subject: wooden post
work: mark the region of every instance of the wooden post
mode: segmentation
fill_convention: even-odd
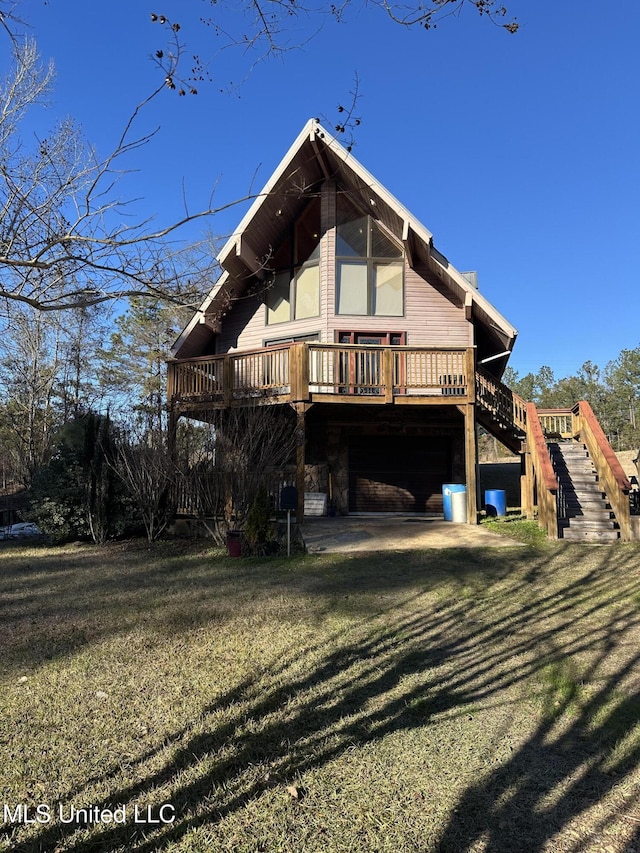
[[[308,344],[302,342],[292,343],[289,350],[290,400],[295,403],[309,400],[309,349]]]
[[[475,354],[475,347],[468,347],[466,353],[466,374],[467,404],[464,408],[465,430],[465,457],[467,500],[467,520],[469,524],[478,524],[478,506],[479,472],[477,445],[477,434],[475,417],[476,413]]]
[[[469,403],[476,403],[476,390],[475,367],[475,347],[469,347],[466,351],[466,377],[467,399]]]
[[[527,518],[532,519],[534,516],[534,500],[533,477],[533,467],[530,453],[526,449],[521,455],[521,512]]]
[[[296,511],[296,520],[299,526],[303,523],[304,519],[305,468],[306,421],[306,411],[308,407],[305,403],[297,403],[294,407],[296,411],[296,487],[298,494],[298,503]]]
[[[478,487],[477,466],[477,448],[475,418],[475,405],[469,403],[464,407],[465,435],[465,462],[467,505],[467,523],[472,524],[478,524],[478,506],[477,491]]]
[[[169,361],[167,363],[167,398],[170,405],[172,404],[173,398],[176,394],[176,364]]]
[[[385,390],[385,403],[393,403],[394,379],[394,351],[387,347],[383,352],[383,379]]]
[[[233,397],[232,393],[233,389],[233,373],[231,360],[229,355],[225,354],[223,361],[222,369],[223,371],[223,395],[224,405],[228,406],[231,404]]]

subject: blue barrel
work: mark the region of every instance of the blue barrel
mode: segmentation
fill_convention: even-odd
[[[444,521],[453,521],[453,512],[451,495],[455,492],[466,492],[466,484],[443,484],[442,489]]]
[[[485,505],[487,516],[491,516],[493,517],[506,515],[506,490],[485,490]]]

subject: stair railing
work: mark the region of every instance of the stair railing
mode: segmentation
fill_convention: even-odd
[[[531,458],[537,493],[538,525],[546,530],[550,539],[558,539],[558,516],[557,507],[558,483],[547,447],[541,424],[534,403],[527,403],[526,412],[527,448]]]
[[[590,405],[587,401],[580,401],[573,409],[577,433],[586,446],[600,481],[619,525],[621,539],[628,541],[632,539],[631,528],[629,494],[631,486]]]
[[[477,365],[476,370],[476,397],[478,404],[489,412],[498,421],[510,428],[524,433],[526,426],[526,402],[513,391],[482,368]]]

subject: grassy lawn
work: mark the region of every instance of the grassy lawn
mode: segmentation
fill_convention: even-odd
[[[0,727],[0,808],[8,805],[0,831],[0,851],[270,851],[390,851],[492,851],[640,851],[640,546],[596,547],[547,542],[497,550],[451,550],[361,555],[328,555],[265,560],[229,559],[197,543],[120,543],[105,547],[0,548],[0,648],[2,653]],[[21,803],[32,820],[40,804],[42,822],[25,823]],[[82,807],[102,820],[84,823]]]

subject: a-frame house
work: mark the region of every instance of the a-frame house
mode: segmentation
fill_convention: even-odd
[[[477,288],[473,274],[461,274],[435,247],[431,233],[315,120],[309,120],[219,255],[221,276],[173,347],[168,380],[168,403],[173,427],[181,416],[205,419],[207,410],[259,403],[292,406],[297,417],[296,483],[301,500],[310,485],[330,494],[336,512],[442,512],[442,484],[466,484],[467,520],[475,524],[478,518],[477,431],[480,424],[522,457],[522,508],[532,514],[537,503],[541,523],[557,536],[558,487],[538,413],[499,382],[518,333]],[[565,414],[575,435],[580,415]]]

